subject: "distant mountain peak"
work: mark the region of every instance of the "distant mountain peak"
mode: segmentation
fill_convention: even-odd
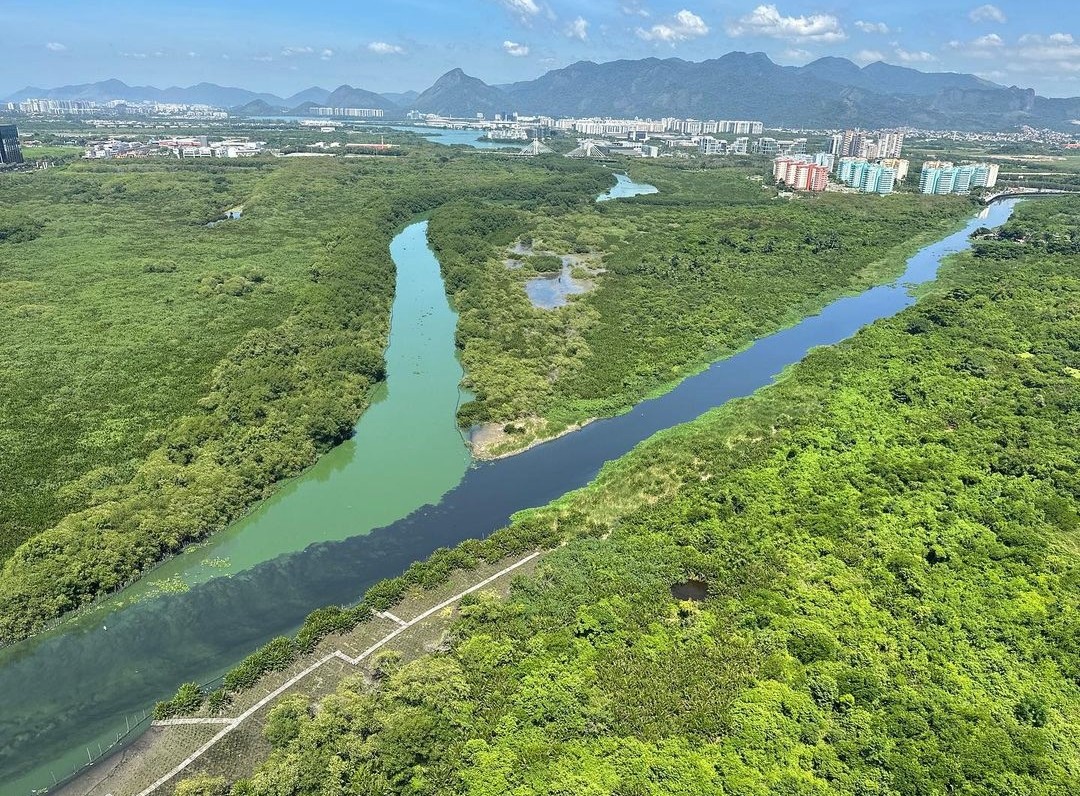
[[[927,72],[878,61],[861,67],[846,58],[826,56],[800,67],[776,65],[765,53],[734,51],[703,62],[657,57],[596,63],[584,59],[531,80],[494,87],[458,68],[449,70],[419,95],[413,92],[377,94],[345,84],[330,92],[315,86],[287,98],[204,82],[187,88],[130,86],[119,79],[47,89],[29,86],[6,99],[13,102],[29,98],[103,101],[112,100],[200,103],[232,108],[264,108],[257,101],[276,109],[291,108],[300,113],[313,105],[382,108],[389,114],[404,109],[464,117],[482,114],[515,112],[561,116],[665,117],[759,119],[767,125],[827,128],[909,126],[938,129],[1008,129],[1024,124],[1072,129],[1068,120],[1080,117],[1080,98],[1050,99],[1036,96],[1032,89],[1007,88],[967,73]]]
[[[509,98],[503,90],[489,85],[478,78],[468,75],[459,67],[444,74],[430,87],[409,103],[410,107],[422,112],[463,117],[479,113],[493,113],[510,111]]]

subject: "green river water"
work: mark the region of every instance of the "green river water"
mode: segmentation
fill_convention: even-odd
[[[319,465],[286,484],[243,519],[160,566],[124,592],[123,602],[192,586],[210,579],[239,572],[265,561],[306,548],[311,543],[345,539],[388,524],[439,498],[460,481],[471,460],[455,421],[458,404],[470,397],[459,388],[464,373],[454,351],[456,316],[448,304],[438,262],[426,242],[427,221],[413,223],[393,239],[390,249],[397,271],[389,344],[386,354],[387,377],[355,429],[355,435],[320,458]]]

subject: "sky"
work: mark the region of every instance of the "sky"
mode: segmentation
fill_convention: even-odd
[[[1002,84],[1032,87],[1045,96],[1080,96],[1080,0],[1003,0],[991,4],[954,0],[842,0],[755,2],[751,0],[333,0],[213,0],[186,0],[176,4],[126,0],[1,0],[0,5],[0,96],[30,85],[47,87],[117,78],[136,85],[188,85],[205,81],[286,95],[316,84],[331,89],[343,83],[375,91],[422,90],[455,66],[492,84],[529,79],[579,60],[606,61],[622,58],[673,57],[702,61],[734,50],[763,51],[780,64],[800,65],[825,55],[846,57],[862,65],[878,60],[924,70],[970,72]]]

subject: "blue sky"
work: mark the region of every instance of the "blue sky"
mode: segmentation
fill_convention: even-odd
[[[843,0],[755,2],[744,0],[317,0],[306,1],[190,0],[174,4],[127,0],[1,0],[0,9],[1,95],[31,84],[46,87],[116,77],[133,84],[184,85],[207,81],[284,94],[317,84],[332,89],[343,82],[377,91],[421,90],[447,70],[458,66],[492,84],[527,79],[581,59],[598,61],[655,56],[703,60],[732,50],[763,51],[780,64],[802,64],[824,55],[844,56],[863,64],[877,60],[928,70],[973,72],[1000,83],[1033,87],[1048,96],[1080,96],[1080,2],[1076,0],[1004,0],[990,4],[952,0]]]

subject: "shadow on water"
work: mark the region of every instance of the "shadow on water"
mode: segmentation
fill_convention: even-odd
[[[761,339],[739,353],[714,364],[661,397],[641,403],[627,414],[601,421],[508,459],[477,464],[439,501],[368,535],[316,544],[233,575],[198,584],[189,591],[129,605],[109,615],[107,632],[99,622],[72,622],[55,631],[0,652],[0,693],[5,697],[0,719],[0,779],[7,783],[2,793],[19,794],[50,784],[50,765],[68,765],[56,775],[70,773],[71,750],[123,727],[124,716],[170,694],[181,681],[212,679],[266,640],[296,628],[310,611],[323,605],[355,601],[373,582],[396,575],[437,548],[485,535],[505,525],[513,512],[541,505],[589,482],[605,462],[619,457],[655,432],[692,420],[708,410],[769,384],[784,368],[802,359],[811,348],[842,341],[870,322],[894,314],[914,302],[906,286],[932,280],[942,256],[968,248],[968,234],[979,226],[997,226],[1009,218],[1015,201],[992,206],[962,230],[918,252],[898,282],[838,300],[797,325]]]

